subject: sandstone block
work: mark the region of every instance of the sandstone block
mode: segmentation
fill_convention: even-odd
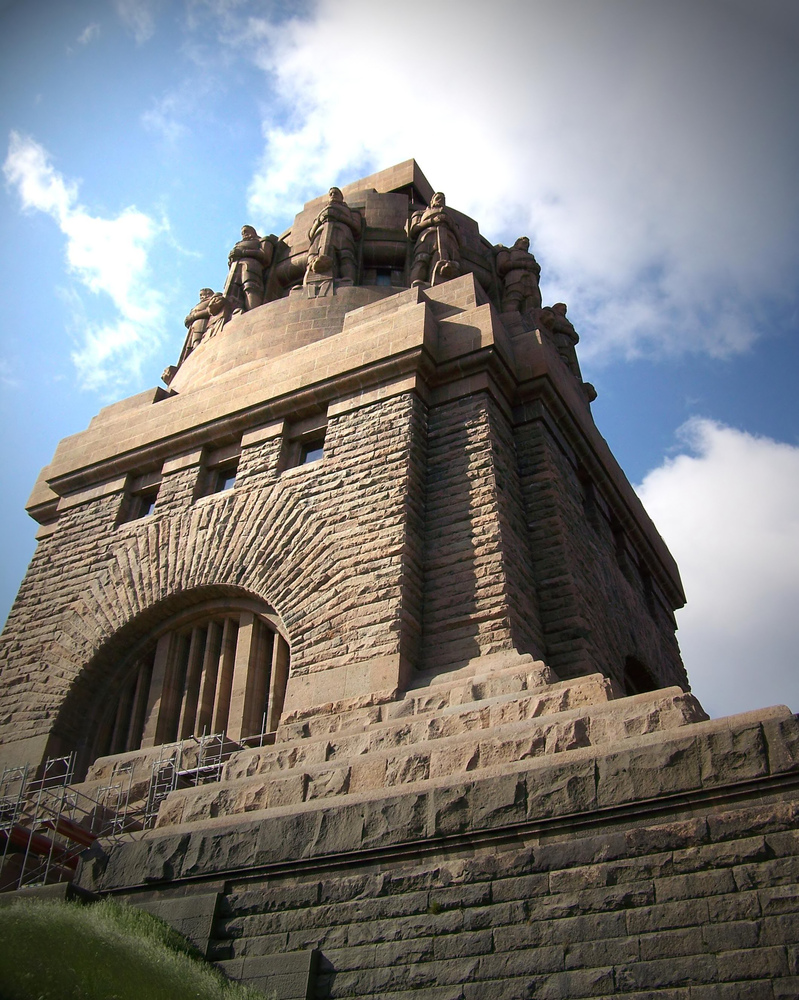
[[[481,957],[479,964],[479,977],[487,979],[505,979],[561,971],[564,967],[564,946],[553,946],[514,950]]]
[[[307,799],[325,798],[343,794],[349,789],[350,771],[348,767],[331,767],[309,773],[306,795]]]
[[[542,981],[537,984],[535,996],[544,1000],[560,1000],[564,998],[593,997],[615,991],[614,970],[608,966],[587,970],[567,971],[548,976]]]
[[[558,762],[547,767],[538,768],[528,773],[527,781],[528,793],[528,818],[534,820],[556,815],[566,815],[587,811],[599,804],[597,798],[596,765],[592,759],[584,758]]]
[[[789,975],[786,948],[782,947],[764,947],[723,952],[718,955],[718,976],[721,981],[744,981],[752,979],[773,979]]]
[[[576,969],[595,968],[608,963],[615,965],[621,965],[637,961],[639,957],[638,941],[634,938],[615,938],[584,942],[578,941],[565,945],[564,964],[565,969]]]
[[[725,923],[713,923],[703,928],[702,935],[706,950],[716,953],[755,948],[760,940],[761,934],[761,923],[756,921],[733,921]],[[768,940],[762,943],[769,944]]]
[[[799,886],[791,885],[763,888],[757,892],[757,898],[763,914],[768,915],[783,913],[799,912]]]
[[[755,920],[761,916],[761,904],[756,891],[744,892],[740,891],[731,895],[721,896],[711,896],[706,899],[710,919],[712,923],[742,920]]]
[[[694,954],[689,957],[674,957],[640,962],[620,967],[615,970],[615,977],[618,988],[624,991],[639,990],[657,990],[670,987],[689,985],[698,985],[715,980],[717,968],[715,956]]]
[[[778,773],[795,770],[799,767],[799,720],[786,709],[777,710],[773,709],[769,713],[774,713],[774,717],[764,719],[763,724],[763,732],[767,744],[770,769],[772,773]]]
[[[599,805],[609,805],[621,802],[652,798],[673,792],[697,788],[701,785],[700,756],[696,740],[691,738],[675,739],[670,735],[660,736],[655,740],[644,738],[633,748],[599,758],[597,762],[598,776],[597,801]]]
[[[459,1000],[481,1000],[488,995],[494,1000],[516,1000],[520,997],[528,997],[537,996],[542,984],[546,980],[546,976],[526,976],[518,978],[499,980],[482,980],[464,984]]]
[[[765,886],[788,885],[796,885],[799,881],[799,857],[789,857],[770,860],[762,860],[758,863],[741,865],[734,868],[733,873],[736,885],[739,889],[744,890]]]
[[[708,902],[703,899],[662,903],[629,910],[627,914],[627,927],[630,934],[653,932],[670,928],[702,927],[709,921]]]
[[[523,900],[533,896],[546,894],[549,890],[549,877],[543,873],[535,875],[523,875],[512,878],[499,879],[493,882],[492,891],[492,900],[497,903],[512,900]]]
[[[366,847],[391,843],[397,843],[429,836],[429,813],[432,795],[428,792],[416,792],[364,804],[363,815],[362,844]]]
[[[462,913],[463,929],[468,931],[479,930],[519,925],[524,923],[527,918],[527,910],[525,904],[519,901],[511,901],[504,903],[494,904],[488,907],[479,907],[466,910]]]
[[[762,945],[775,945],[785,942],[797,942],[797,944],[789,946],[789,961],[794,962],[796,958],[796,950],[799,945],[799,913],[787,913],[782,915],[772,916],[763,918],[758,924],[760,931],[759,940]],[[737,948],[746,947],[742,942],[733,946]],[[792,967],[792,974],[799,974],[799,970]]]
[[[491,930],[482,930],[455,934],[449,934],[439,935],[431,939],[433,943],[434,956],[437,961],[448,959],[460,959],[487,954],[493,951],[493,938]]]
[[[677,875],[655,880],[654,886],[657,903],[663,903],[670,900],[693,899],[698,897],[727,894],[736,890],[736,883],[732,872],[728,869],[713,871],[697,872],[687,875]]]
[[[472,815],[478,829],[486,829],[523,821],[527,814],[527,784],[523,775],[518,774],[500,775],[492,779],[475,783],[472,794]]]
[[[774,1000],[792,1000],[799,995],[799,976],[790,976],[772,980],[771,979],[770,986],[773,992]],[[762,996],[767,997],[767,993],[763,992]],[[747,989],[751,984],[747,983]],[[763,984],[764,987],[768,984]]]
[[[639,938],[640,960],[649,961],[707,953],[713,949],[707,947],[698,928],[689,928],[685,929],[675,928],[652,934],[642,934]]]

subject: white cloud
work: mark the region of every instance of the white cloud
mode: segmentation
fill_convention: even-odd
[[[637,491],[680,566],[687,598],[687,607],[678,613],[679,637],[685,663],[695,691],[712,715],[721,715],[787,702],[794,711],[799,710],[799,667],[795,629],[799,592],[799,447],[752,435],[706,419],[692,419],[681,429],[684,451],[647,475]]]
[[[114,5],[117,13],[125,26],[133,35],[137,43],[142,44],[151,38],[155,31],[155,22],[152,4],[145,0],[114,0]]]
[[[82,45],[86,45],[100,36],[100,26],[96,23],[91,23],[83,30],[76,40],[77,44]]]
[[[264,155],[250,186],[250,210],[268,227],[273,216],[338,182],[413,156],[454,205],[477,218],[489,239],[511,239],[526,230],[543,265],[545,297],[567,299],[584,338],[584,356],[702,351],[721,357],[745,350],[765,328],[764,310],[795,285],[799,223],[795,179],[799,158],[799,132],[794,108],[799,72],[789,30],[775,28],[777,16],[795,27],[799,13],[765,0],[773,18],[722,0],[673,0],[668,4],[632,4],[619,0],[495,0],[488,18],[482,5],[408,0],[399,18],[391,7],[364,0],[318,0],[311,18],[279,23],[260,16],[247,19],[246,36],[279,99],[264,110]]]
[[[83,388],[108,388],[118,385],[139,374],[142,362],[159,346],[164,319],[161,296],[148,286],[148,250],[161,229],[150,217],[133,207],[126,208],[115,218],[108,219],[92,216],[78,201],[77,185],[64,179],[51,165],[47,150],[31,139],[12,131],[4,170],[6,181],[17,188],[24,209],[45,212],[54,219],[67,239],[66,256],[70,272],[95,296],[109,296],[115,316],[109,321],[86,322],[80,317],[80,343],[72,355]],[[83,312],[84,304],[81,299],[78,315]]]

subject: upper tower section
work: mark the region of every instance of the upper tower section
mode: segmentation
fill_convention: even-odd
[[[675,636],[674,610],[685,601],[675,563],[592,421],[593,388],[582,379],[575,350],[578,338],[562,303],[542,304],[538,268],[526,235],[509,246],[494,245],[408,162],[310,200],[280,238],[245,226],[230,252],[222,288],[204,288],[185,320],[189,332],[177,363],[164,373],[167,384],[101,409],[85,431],[62,440],[33,490],[28,509],[41,524],[37,552],[0,642],[9,715],[0,733],[13,760],[78,749],[85,762],[218,730],[238,744],[340,712],[355,712],[396,703],[412,687],[458,670],[494,672],[531,657],[544,662],[553,683],[597,673],[616,695],[687,683]]]

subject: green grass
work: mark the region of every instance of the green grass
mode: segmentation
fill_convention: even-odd
[[[0,907],[0,1000],[264,1000],[261,993],[225,979],[180,935],[164,922],[135,907],[105,900],[89,906],[73,903],[22,900]]]

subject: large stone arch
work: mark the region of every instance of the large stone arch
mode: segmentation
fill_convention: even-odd
[[[147,608],[106,640],[76,677],[61,705],[52,730],[51,752],[78,751],[82,767],[106,752],[120,752],[200,734],[211,730],[213,712],[204,721],[200,701],[201,691],[208,691],[207,668],[212,664],[214,672],[209,693],[213,705],[214,689],[222,683],[227,661],[227,681],[232,685],[234,669],[265,672],[260,691],[249,692],[251,721],[242,725],[243,704],[238,706],[238,719],[230,708],[230,728],[236,737],[248,736],[261,718],[253,716],[252,698],[271,696],[269,677],[279,668],[278,699],[270,721],[273,729],[279,717],[288,676],[290,637],[279,615],[264,599],[245,589],[228,585],[207,586],[181,591]],[[163,671],[180,674],[180,657],[185,656],[178,690],[171,691],[174,727],[163,721],[157,730],[158,711],[164,716]],[[138,732],[130,739],[117,739],[114,745],[113,730],[103,737],[116,714],[123,713],[117,722],[133,734],[137,703],[132,690],[129,706],[124,706],[126,688],[138,686],[142,714]],[[163,664],[157,690],[151,666],[158,649],[173,662]],[[222,643],[223,623],[236,622],[227,660]],[[238,625],[245,625],[251,631],[244,652]],[[191,718],[186,717],[186,698],[195,700]],[[260,636],[260,660],[254,650],[253,637]],[[151,670],[143,688],[140,673]],[[222,728],[228,730],[228,712],[225,710]],[[153,715],[148,729],[144,723]],[[203,646],[196,647],[200,635]]]
[[[326,520],[295,491],[278,487],[263,495],[242,495],[233,511],[208,505],[126,529],[124,536],[110,537],[103,553],[102,567],[87,579],[80,596],[65,603],[43,670],[56,675],[65,692],[53,714],[47,753],[56,755],[80,747],[86,759],[86,713],[118,683],[132,652],[172,616],[206,601],[262,602],[262,611],[272,615],[274,626],[292,648],[307,645],[308,622],[318,615],[319,594],[330,575],[335,549]],[[303,540],[301,545],[291,545],[292,536]]]

